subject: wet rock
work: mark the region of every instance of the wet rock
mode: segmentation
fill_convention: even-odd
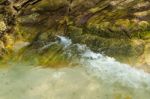
[[[1,41],[0,42],[0,59],[3,58],[6,53],[6,51],[4,43]]]
[[[83,29],[79,27],[71,26],[70,25],[68,32],[68,36],[70,36],[72,38],[80,36],[83,34]]]
[[[33,49],[33,52],[38,52],[34,50],[43,48],[44,50],[40,53],[45,55],[51,51],[55,51],[55,49],[59,49],[61,46],[53,46],[54,50],[49,47],[50,43],[55,41],[55,35],[63,35],[68,36],[72,39],[74,43],[78,43],[85,44],[93,50],[93,51],[103,53],[110,56],[114,57],[118,59],[121,57],[130,57],[128,58],[135,57],[139,57],[145,53],[144,55],[146,63],[149,64],[148,59],[149,47],[145,47],[146,43],[142,40],[147,40],[150,38],[149,25],[149,13],[147,13],[147,7],[149,6],[149,2],[143,5],[144,7],[140,4],[146,1],[140,1],[128,0],[125,2],[120,2],[121,0],[116,1],[106,0],[76,0],[42,0],[34,5],[34,4],[27,7],[17,16],[17,20],[13,39],[12,35],[5,35],[4,40],[4,47],[2,46],[3,50],[6,46],[6,49],[12,49],[13,44],[15,39],[21,38],[22,39],[31,42],[32,46],[30,46],[29,50]],[[28,0],[16,0],[16,2],[12,1],[17,8]],[[3,21],[0,21],[0,31],[3,31],[7,28]],[[40,34],[36,39],[36,37],[40,32]],[[66,33],[64,32],[66,29]]]
[[[144,41],[140,40],[135,40],[123,39],[109,38],[105,38],[97,36],[96,36],[89,34],[86,34],[82,35],[70,36],[73,41],[73,42],[78,43],[87,44],[87,46],[91,48],[94,51],[98,52],[102,52],[106,54],[107,55],[115,57],[116,56],[122,56],[135,57],[139,56],[143,53],[144,49]]]
[[[15,42],[15,44],[13,46],[13,50],[16,52],[25,47],[29,45],[31,43],[28,42],[19,41]]]
[[[150,41],[147,41],[146,44],[144,55],[145,57],[146,64],[149,65],[150,68]]]
[[[39,14],[38,13],[35,13],[28,15],[20,17],[19,19],[18,17],[18,22],[26,24],[25,23],[27,24],[28,23],[34,23],[38,21],[38,18]]]
[[[11,35],[5,34],[3,38],[4,43],[6,48],[12,50],[14,43],[14,39],[13,35]]]
[[[2,21],[0,21],[0,31],[4,31],[6,28],[6,26],[4,22]]]

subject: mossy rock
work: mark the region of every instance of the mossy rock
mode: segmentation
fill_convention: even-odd
[[[3,58],[6,53],[4,52],[6,52],[4,43],[2,42],[4,41],[0,41],[0,59]]]
[[[39,14],[37,13],[31,13],[33,14],[23,16],[18,18],[18,22],[23,23],[36,23],[38,20]]]
[[[97,52],[101,52],[102,54],[102,52],[107,55],[115,57],[116,56],[122,56],[135,57],[139,56],[143,53],[144,49],[144,42],[141,40],[137,41],[133,40],[134,41],[127,39],[123,39],[109,38],[105,38],[90,34],[83,34],[85,35],[71,36],[70,37],[73,41],[74,43],[78,43],[85,44],[89,47],[94,51]]]
[[[42,0],[41,2],[34,6],[33,6],[31,10],[34,10],[32,11],[37,10],[54,10],[58,9],[58,8],[63,6],[67,4],[67,0]]]
[[[4,31],[6,28],[6,26],[4,22],[2,21],[0,21],[0,31]]]
[[[83,29],[79,27],[71,26],[70,26],[68,30],[68,34],[66,35],[71,36],[71,38],[78,36],[81,36],[83,33]]]
[[[63,46],[59,44],[53,43],[55,44],[53,44],[50,46],[45,45],[38,48],[34,48],[34,46],[28,46],[20,50],[14,58],[13,56],[11,60],[28,63],[35,65],[46,67],[57,68],[61,68],[67,66],[68,66],[68,65],[71,60],[68,59],[63,52]]]

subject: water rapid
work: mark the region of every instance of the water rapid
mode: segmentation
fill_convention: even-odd
[[[78,44],[73,44],[69,38],[61,36],[57,36],[59,40],[52,43],[60,43],[63,47],[63,54],[70,58],[75,55],[78,57],[77,63],[77,66],[71,68],[66,66],[65,68],[57,69],[45,68],[19,63],[10,63],[10,68],[0,69],[0,99],[150,99],[150,74],[146,73],[142,70],[138,70],[126,64],[121,63],[117,61],[113,58],[106,56],[100,53],[96,53],[90,50],[86,45]],[[49,44],[50,47],[53,44]]]

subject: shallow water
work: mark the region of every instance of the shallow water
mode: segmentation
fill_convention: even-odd
[[[24,63],[17,63],[11,62],[7,64],[9,66],[2,66],[7,68],[0,69],[0,99],[150,99],[150,74],[146,73],[143,71],[135,69],[128,65],[118,62],[114,59],[103,55],[99,53],[94,53],[84,45],[76,44],[72,45],[66,41],[71,41],[66,38],[62,36],[62,40],[66,43],[60,42],[65,45],[64,49],[66,54],[70,57],[73,53],[70,47],[75,45],[77,57],[79,55],[78,64],[74,67],[70,67],[66,66],[65,68],[58,69],[46,68],[42,68],[42,66],[35,66],[30,64]]]
[[[128,79],[128,77],[124,75],[122,79],[118,79],[117,77],[103,79],[99,76],[103,76],[105,75],[101,75],[95,76],[95,72],[92,72],[93,70],[88,71],[88,69],[81,66],[79,66],[72,68],[63,68],[58,70],[52,69],[46,68],[48,69],[44,69],[40,67],[36,67],[28,65],[18,64],[11,64],[12,66],[6,69],[1,69],[0,72],[0,82],[1,80],[0,87],[0,99],[149,99],[150,95],[150,88],[149,90],[150,82],[148,86],[147,84],[146,86],[146,79],[150,79],[150,77],[145,77],[145,79],[142,78],[137,80],[136,78],[131,80],[130,75]],[[130,81],[132,82],[131,87],[130,85]],[[112,80],[116,82],[112,83]],[[136,84],[136,87],[132,86]]]

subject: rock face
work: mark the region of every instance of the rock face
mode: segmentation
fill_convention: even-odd
[[[149,19],[150,21],[149,12],[150,8],[149,7],[150,3],[146,0],[142,0],[138,1],[134,0],[124,0],[126,1],[118,0],[104,0],[106,1],[98,0],[69,0],[42,0],[42,1],[32,6],[30,6],[23,10],[23,12],[19,15],[17,23],[21,29],[29,28],[35,32],[45,32],[50,31],[50,30],[55,32],[55,34],[62,34],[67,35],[70,29],[68,28],[71,27],[82,28],[82,32],[87,34],[99,36],[105,38],[132,39],[130,38],[147,39],[149,38],[149,26],[150,28]],[[14,5],[18,5],[18,1],[17,3]],[[22,2],[21,0],[19,3]],[[29,31],[24,31],[27,32]]]
[[[10,10],[10,14],[14,14],[16,19],[11,23],[15,23],[14,27],[13,32],[15,39],[23,39],[30,42],[35,46],[41,47],[42,45],[55,40],[55,35],[63,35],[68,36],[72,39],[74,43],[78,43],[87,44],[93,51],[100,52],[113,57],[121,61],[130,63],[131,64],[140,64],[140,63],[149,65],[149,46],[148,48],[149,43],[148,41],[150,38],[150,4],[149,0],[31,0],[14,0],[10,2],[12,3],[6,7],[2,6],[1,7],[1,3],[6,0],[4,0],[0,1],[0,13],[5,8],[4,12]],[[6,22],[2,20],[0,23],[0,31],[4,30],[9,26]],[[137,62],[133,62],[133,60],[143,61],[139,63]]]

